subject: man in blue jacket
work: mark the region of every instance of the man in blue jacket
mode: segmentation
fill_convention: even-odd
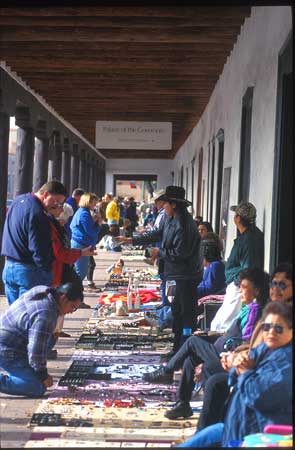
[[[81,196],[86,192],[84,190],[80,188],[75,188],[71,196],[67,198],[65,202],[69,204],[73,209],[74,213],[73,214],[68,220],[64,226],[70,239],[72,235],[70,227],[71,222],[76,211],[78,210],[79,206],[78,207]]]
[[[51,233],[50,224],[47,212],[50,208],[59,208],[62,213],[63,203],[66,197],[66,190],[63,184],[57,181],[50,181],[45,184],[35,193],[29,193],[18,196],[12,203],[9,208],[4,227],[2,243],[2,253],[6,258],[2,278],[5,285],[5,291],[9,304],[12,303],[24,293],[33,287],[42,284],[50,287],[52,280],[52,263],[54,259],[51,240]]]

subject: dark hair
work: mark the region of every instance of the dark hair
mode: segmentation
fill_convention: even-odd
[[[275,268],[272,274],[271,275],[271,281],[277,273],[285,273],[287,279],[293,281],[292,279],[293,271],[293,267],[291,263],[288,262],[284,263],[279,263]]]
[[[205,226],[208,232],[213,232],[213,229],[211,223],[207,221],[203,221],[199,222],[198,226],[202,225]]]
[[[260,289],[256,299],[257,303],[264,307],[267,301],[269,292],[269,274],[261,269],[257,268],[246,268],[239,273],[239,279],[240,283],[243,279],[249,280],[253,285],[256,289]]]
[[[117,237],[120,233],[120,228],[118,224],[110,224],[109,227],[109,233],[107,233],[111,236]]]
[[[267,304],[263,310],[262,317],[262,321],[266,320],[267,315],[271,314],[278,315],[284,319],[290,329],[293,325],[293,303],[285,303],[277,301],[272,301]]]
[[[240,223],[245,227],[249,229],[254,229],[255,227],[255,223],[253,223],[249,221],[245,218],[239,215],[240,219]]]
[[[75,188],[72,194],[72,197],[77,196],[82,196],[85,192],[84,190],[80,188],[76,188],[76,190]]]
[[[221,254],[220,250],[216,241],[212,240],[205,239],[201,241],[201,245],[200,249],[202,257],[206,259],[209,262],[216,261],[220,261],[221,259]]]
[[[170,204],[171,205],[172,203],[175,204],[176,208],[176,211],[181,214],[188,211],[187,210],[188,205],[184,202],[179,201],[175,200],[167,200],[166,202]]]
[[[64,294],[66,295],[69,301],[73,301],[78,299],[82,302],[84,297],[83,292],[83,286],[78,283],[73,283],[69,282],[56,287],[56,292],[61,295]]]
[[[62,195],[66,197],[67,195],[67,191],[65,187],[61,182],[53,180],[46,183],[39,188],[38,193],[43,194],[44,192],[48,192],[49,194],[56,195]]]

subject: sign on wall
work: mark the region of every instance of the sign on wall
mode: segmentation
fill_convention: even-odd
[[[113,149],[131,149],[154,150],[170,150],[172,146],[172,123],[168,122],[142,122],[120,121],[96,121],[96,148]]]

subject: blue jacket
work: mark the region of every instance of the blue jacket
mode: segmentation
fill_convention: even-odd
[[[224,264],[220,261],[213,261],[204,269],[203,278],[199,284],[197,288],[197,299],[212,294],[216,294],[221,292],[219,291],[225,290],[225,268]]]
[[[86,208],[79,208],[73,217],[72,221],[70,226],[72,234],[72,240],[86,247],[89,246],[95,246],[98,238],[98,234],[100,227],[97,222],[94,221],[91,215],[89,210]]]
[[[71,239],[72,235],[70,227],[73,217],[78,209],[78,205],[75,199],[71,196],[67,198],[65,202],[70,205],[73,209],[74,213],[72,217],[71,215],[68,220],[64,226],[70,239]]]
[[[27,264],[34,264],[39,268],[46,271],[51,271],[52,263],[54,259],[51,240],[51,232],[49,219],[40,200],[33,193],[28,193],[19,196],[13,201],[9,208],[4,227],[2,243],[2,254],[15,261]]]
[[[233,379],[236,383],[230,396],[224,423],[224,429],[222,441],[222,446],[226,446],[230,440],[242,440],[245,435],[256,433],[263,432],[264,427],[269,424],[279,424],[292,425],[292,344],[273,350],[269,349],[264,343],[250,350],[250,358],[256,360],[256,367],[252,370],[248,370],[237,377],[233,377],[233,370],[230,370],[229,379]]]

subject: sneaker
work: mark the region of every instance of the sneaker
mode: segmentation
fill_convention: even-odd
[[[91,307],[90,305],[83,302],[79,305],[81,306],[78,306],[78,309],[90,309]]]
[[[47,359],[49,360],[53,360],[57,359],[58,353],[57,355],[57,350],[53,349],[54,350],[49,350],[47,354]]]
[[[147,373],[146,373],[142,376],[143,380],[151,383],[160,383],[169,384],[173,382],[173,373],[165,371],[165,367],[164,366],[160,366],[160,368],[153,372]]]
[[[101,292],[101,288],[95,285],[95,283],[90,283],[92,284],[88,284],[87,287],[87,291],[92,292],[97,292],[97,293]]]
[[[187,418],[192,416],[193,414],[192,408],[190,407],[189,403],[178,401],[175,405],[171,410],[165,412],[164,415],[167,418],[172,420],[176,419],[180,417]]]

